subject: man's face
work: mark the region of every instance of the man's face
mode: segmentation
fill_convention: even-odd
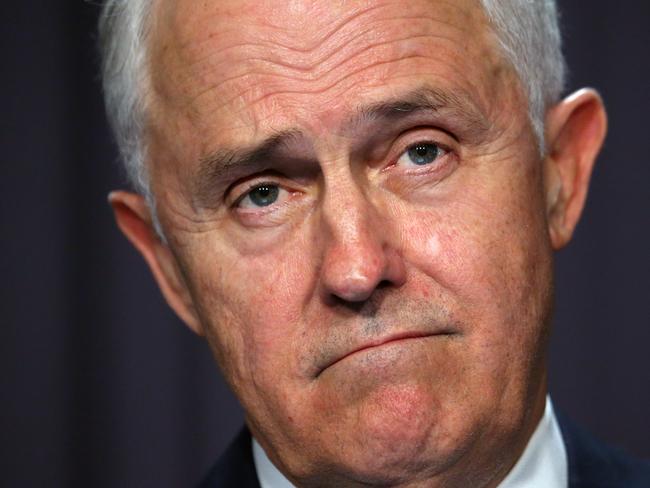
[[[508,470],[514,451],[520,451],[541,411],[545,393],[543,355],[551,298],[551,260],[540,159],[527,116],[527,103],[514,72],[501,57],[478,1],[390,0],[384,2],[219,0],[202,2],[161,0],[155,15],[151,40],[152,89],[150,95],[149,162],[162,225],[211,348],[246,412],[249,425],[274,462],[296,482],[343,481],[404,483],[428,478],[475,487]]]

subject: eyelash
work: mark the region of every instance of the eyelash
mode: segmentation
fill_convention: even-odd
[[[447,145],[429,137],[409,137],[406,143],[400,143],[399,150],[395,152],[393,156],[389,157],[390,164],[385,167],[381,172],[392,170],[398,163],[401,158],[410,150],[418,146],[431,145],[436,147],[441,154],[437,154],[435,159],[430,163],[422,165],[418,168],[409,170],[407,174],[418,174],[434,172],[442,165],[445,159],[454,155],[454,151]]]

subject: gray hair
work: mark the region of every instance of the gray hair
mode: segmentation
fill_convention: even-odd
[[[539,145],[540,155],[545,153],[544,127],[546,110],[560,99],[565,84],[566,68],[562,50],[558,13],[555,0],[481,0],[487,15],[494,27],[497,37],[506,57],[514,68],[522,83],[529,102],[529,117]]]
[[[154,198],[150,191],[148,174],[145,162],[147,149],[144,135],[145,125],[145,97],[148,86],[146,39],[153,0],[107,0],[104,4],[99,23],[99,37],[102,60],[102,72],[105,102],[109,121],[114,132],[130,183],[148,200],[156,225]],[[521,81],[529,102],[529,117],[542,154],[544,150],[544,122],[546,109],[559,100],[565,83],[565,64],[561,49],[561,38],[555,0],[480,0],[495,30],[496,36],[506,58],[513,66]]]
[[[99,21],[99,44],[102,60],[101,71],[105,103],[108,119],[114,134],[121,157],[126,169],[128,179],[135,189],[146,197],[153,211],[153,198],[150,191],[148,174],[145,162],[147,149],[144,135],[145,125],[145,101],[148,84],[146,40],[149,26],[147,20],[153,0],[107,0],[103,6]]]

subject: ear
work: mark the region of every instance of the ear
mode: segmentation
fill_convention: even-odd
[[[607,119],[603,103],[597,92],[591,89],[581,89],[555,106],[547,113],[546,124],[547,155],[544,161],[544,177],[547,218],[552,246],[556,250],[565,246],[570,240],[583,209],[594,163],[602,145],[607,129]]]
[[[161,291],[169,305],[190,329],[199,335],[204,335],[190,294],[176,258],[171,251],[167,244],[163,243],[158,236],[153,225],[150,211],[143,197],[137,194],[121,191],[116,191],[109,194],[109,202],[112,206],[118,227],[145,259]]]

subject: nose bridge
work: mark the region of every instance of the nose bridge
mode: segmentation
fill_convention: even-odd
[[[342,245],[346,244],[359,243],[364,240],[373,238],[367,232],[371,230],[369,224],[374,218],[375,209],[360,186],[355,180],[351,172],[337,171],[337,174],[326,180],[322,203],[322,215],[327,232],[335,243]]]
[[[368,298],[382,281],[386,281],[401,284],[404,274],[403,265],[389,244],[388,226],[365,191],[361,183],[356,180],[349,168],[338,169],[330,175],[326,175],[321,210],[321,234],[324,240],[321,280],[326,293],[347,301],[354,302],[362,301]]]
[[[361,236],[369,220],[373,218],[371,204],[366,195],[363,183],[354,172],[347,150],[347,144],[338,138],[334,138],[334,140],[325,142],[321,141],[317,151],[322,162],[321,166],[323,173],[322,219],[328,236],[341,243],[353,241]]]

